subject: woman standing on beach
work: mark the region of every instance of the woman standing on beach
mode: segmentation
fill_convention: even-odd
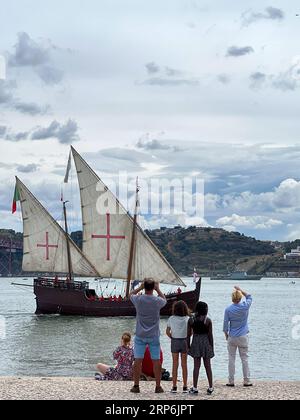
[[[189,316],[189,309],[184,301],[179,301],[173,304],[173,314],[168,321],[166,333],[171,340],[171,349],[173,361],[172,378],[173,376],[173,387],[170,393],[177,393],[177,381],[178,375],[179,357],[181,354],[181,362],[183,378],[183,393],[188,393],[187,381],[188,377],[187,358],[187,339]]]
[[[208,305],[203,302],[198,302],[196,306],[194,315],[190,320],[188,326],[188,344],[189,350],[188,354],[194,358],[193,386],[190,390],[190,394],[197,395],[198,393],[198,385],[199,373],[201,365],[201,359],[203,359],[209,384],[209,387],[207,391],[208,395],[212,394],[214,390],[213,385],[213,377],[211,365],[211,360],[214,356],[214,346],[212,322],[208,316]],[[191,336],[193,336],[192,344],[190,345]]]
[[[95,378],[96,380],[119,381],[131,380],[133,375],[133,370],[134,354],[133,349],[131,345],[131,334],[127,332],[123,334],[121,346],[116,349],[113,354],[113,358],[117,361],[117,367],[110,367],[104,364],[100,363],[96,366],[100,373],[96,373]]]

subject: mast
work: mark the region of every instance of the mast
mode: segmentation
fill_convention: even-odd
[[[63,202],[64,219],[65,223],[65,230],[67,249],[68,265],[68,269],[69,281],[72,282],[73,282],[72,263],[70,246],[68,230],[67,216],[66,205],[69,202],[67,201]]]
[[[138,216],[139,200],[139,192],[138,179],[137,177],[136,196],[135,209],[133,221],[133,230],[131,244],[129,261],[128,272],[127,283],[126,292],[126,296],[127,300],[129,298],[131,282],[132,281],[133,265],[135,255],[136,245],[136,240],[137,220]]]

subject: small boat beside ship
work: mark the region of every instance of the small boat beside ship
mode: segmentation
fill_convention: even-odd
[[[251,275],[244,271],[236,271],[231,273],[225,274],[219,274],[216,276],[211,276],[210,279],[213,280],[225,280],[244,281],[255,280],[257,281],[262,279],[262,276],[260,275]]]

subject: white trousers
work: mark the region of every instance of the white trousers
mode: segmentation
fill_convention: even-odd
[[[229,383],[234,384],[235,373],[235,369],[236,355],[237,349],[239,350],[239,354],[242,362],[242,366],[244,379],[244,383],[250,383],[250,373],[248,360],[249,356],[248,354],[249,344],[249,340],[248,336],[236,337],[228,337],[228,346],[229,362],[228,366],[229,374]]]

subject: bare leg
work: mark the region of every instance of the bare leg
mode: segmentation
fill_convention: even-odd
[[[182,376],[183,374],[183,387],[187,387],[188,374],[187,359],[187,353],[182,353],[181,356]]]
[[[134,384],[135,386],[139,386],[140,378],[142,369],[142,365],[143,359],[136,359],[134,363],[133,374],[134,380]]]
[[[201,365],[201,358],[194,358],[194,365],[193,380],[193,384],[194,388],[197,388],[198,385],[199,373]]]
[[[176,387],[177,385],[178,372],[179,358],[179,354],[177,353],[172,353],[173,363],[172,375],[173,379],[173,387]]]
[[[209,359],[204,359],[204,365],[206,370],[207,378],[209,383],[209,387],[212,388],[213,388],[213,377],[211,365],[211,360]]]
[[[156,386],[159,387],[160,387],[161,381],[161,364],[160,360],[153,360],[154,375],[155,375],[156,382]]]
[[[110,368],[110,367],[104,364],[99,363],[98,365],[97,363],[97,370],[103,375],[105,375],[108,371]]]

